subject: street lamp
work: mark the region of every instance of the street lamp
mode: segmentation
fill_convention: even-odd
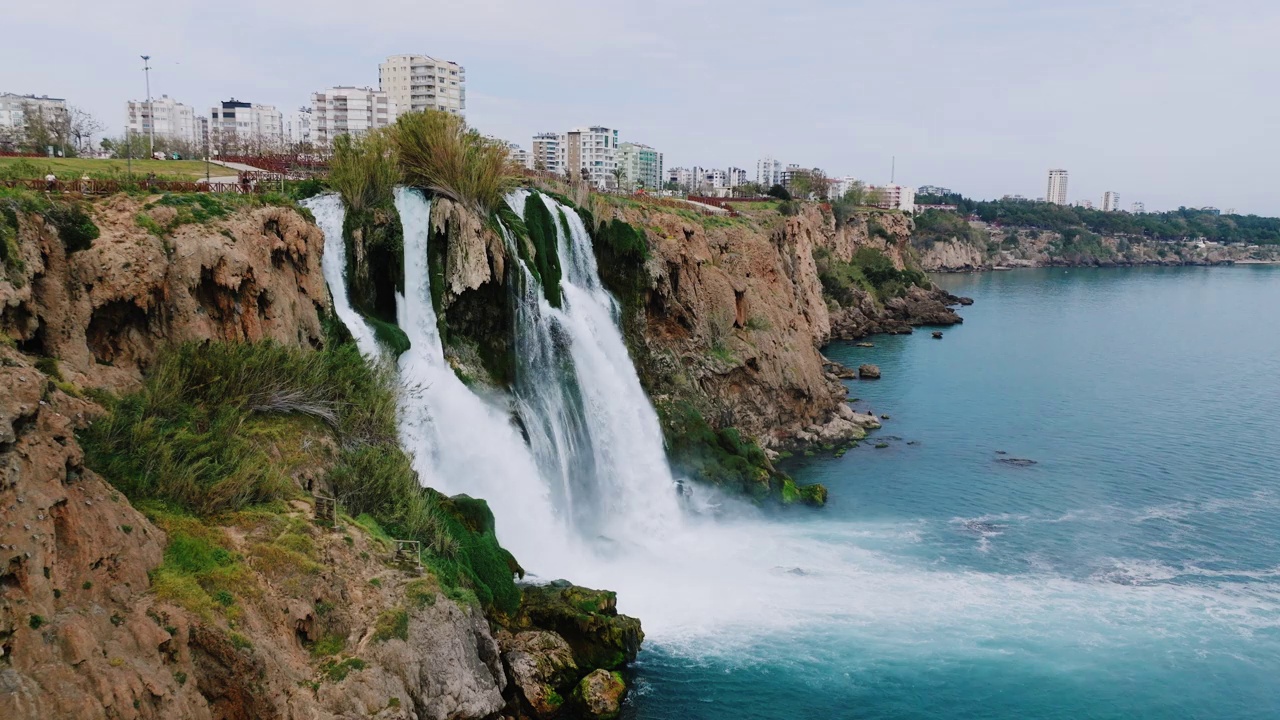
[[[149,63],[150,55],[142,55],[141,57],[144,61],[144,71],[146,78],[146,90],[148,113],[150,117],[149,150],[149,157],[154,159],[154,127],[155,123],[154,108],[149,87]]]

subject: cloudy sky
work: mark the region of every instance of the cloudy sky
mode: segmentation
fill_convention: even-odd
[[[603,0],[341,0],[154,0],[5,0],[0,58],[0,91],[54,95],[83,106],[120,133],[126,99],[145,97],[140,53],[153,56],[152,89],[201,109],[230,96],[287,108],[307,104],[310,92],[337,84],[377,85],[377,63],[390,53],[419,52],[461,62],[467,69],[468,121],[482,131],[528,145],[532,133],[594,123],[620,128],[623,138],[663,149],[667,165],[753,168],[762,154],[875,182],[887,181],[895,155],[899,183],[946,185],[973,197],[1043,196],[1048,167],[1070,169],[1070,199],[1100,201],[1104,190],[1119,191],[1124,207],[1139,199],[1150,209],[1208,205],[1280,216],[1275,170],[1280,160],[1280,6],[1275,0],[908,0],[867,2],[826,0],[654,0],[622,3]]]

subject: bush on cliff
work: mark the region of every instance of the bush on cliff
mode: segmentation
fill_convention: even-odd
[[[338,136],[333,143],[333,152],[330,162],[329,184],[341,195],[349,211],[358,213],[368,208],[388,206],[392,201],[394,186],[401,181],[396,144],[390,130],[380,129],[357,136],[346,134]]]
[[[459,202],[481,217],[487,217],[500,206],[507,192],[516,187],[509,152],[502,142],[483,137],[478,131],[468,128],[461,117],[446,112],[430,110],[403,114],[399,117],[393,130],[402,173],[406,182]]]
[[[292,465],[324,459],[325,445],[314,446],[314,437],[330,436],[336,449],[326,477],[343,510],[353,515],[367,514],[396,538],[420,540],[428,551],[426,560],[447,587],[472,589],[485,605],[511,614],[520,600],[514,581],[515,560],[498,545],[491,521],[471,527],[461,518],[477,516],[479,511],[457,512],[455,503],[419,485],[410,461],[399,446],[396,422],[397,403],[386,370],[370,368],[350,341],[313,352],[271,344],[205,343],[187,343],[163,353],[146,377],[142,390],[119,398],[103,397],[108,412],[80,434],[87,464],[137,503],[163,502],[170,510],[211,520],[251,506],[270,511],[270,503],[302,494],[288,472]]]
[[[911,286],[929,287],[929,281],[924,273],[912,269],[897,270],[890,259],[879,250],[871,247],[862,247],[857,250],[850,262],[841,261],[825,248],[818,248],[814,254],[820,281],[827,297],[842,307],[851,307],[859,303],[859,292],[869,293],[881,302],[904,295]]]

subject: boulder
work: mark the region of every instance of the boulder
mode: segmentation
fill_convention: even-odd
[[[546,631],[525,631],[503,639],[503,658],[517,693],[535,717],[540,719],[551,718],[559,713],[564,703],[564,696],[569,692],[578,676],[578,667],[574,660],[572,650],[564,639],[555,633]]]
[[[859,379],[879,379],[881,376],[880,368],[876,365],[872,364],[861,364],[858,369],[858,375]]]
[[[644,636],[639,619],[617,614],[615,592],[577,587],[563,579],[544,585],[527,585],[523,587],[523,601],[514,623],[517,629],[539,629],[552,631],[564,639],[572,650],[573,659],[579,667],[614,669],[634,661]]]
[[[622,700],[627,686],[619,673],[597,669],[582,679],[575,689],[573,695],[574,703],[582,717],[594,720],[610,720],[617,717],[620,712]]]

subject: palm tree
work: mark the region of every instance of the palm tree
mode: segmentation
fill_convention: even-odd
[[[620,167],[615,167],[611,172],[615,180],[615,187],[619,190],[623,190],[623,180],[626,175],[624,170]]]

